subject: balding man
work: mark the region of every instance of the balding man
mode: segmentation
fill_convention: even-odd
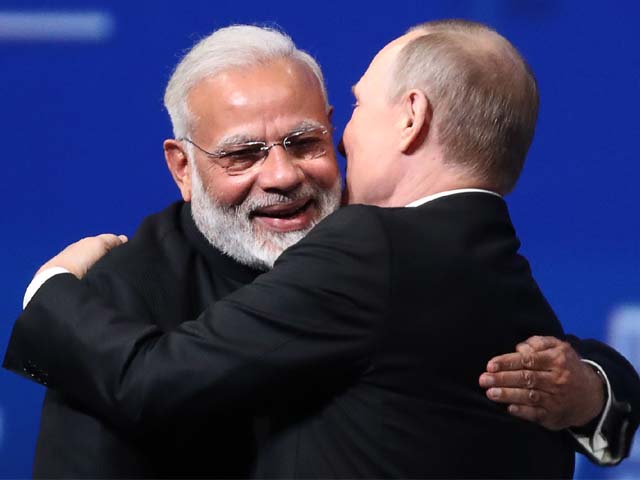
[[[456,21],[421,25],[383,48],[354,89],[358,101],[343,140],[349,163],[347,178],[349,202],[367,204],[347,207],[330,216],[278,259],[274,269],[210,307],[197,321],[184,323],[172,333],[135,323],[70,275],[60,275],[43,286],[34,305],[25,311],[16,342],[22,343],[22,354],[48,373],[52,386],[70,394],[123,429],[153,432],[159,425],[196,424],[205,414],[230,412],[268,415],[272,427],[257,460],[258,476],[383,477],[518,477],[529,476],[568,477],[573,471],[573,448],[566,432],[552,432],[508,416],[475,386],[487,359],[533,334],[562,336],[562,328],[533,281],[526,260],[517,254],[518,243],[502,196],[516,183],[533,134],[537,110],[536,83],[522,59],[506,40],[483,25]],[[244,150],[226,149],[211,151],[190,137],[187,141],[212,159],[227,159],[226,168],[252,169],[291,138],[276,127],[263,130],[268,142],[242,138]],[[279,212],[258,210],[258,215],[277,226]],[[29,329],[48,333],[46,344],[30,333]],[[85,321],[98,311],[104,322],[97,325]],[[66,340],[68,354],[61,358],[55,350]],[[300,144],[301,152],[318,146],[316,141]],[[242,152],[241,158],[229,159],[228,152]],[[55,312],[46,309],[56,295]],[[96,337],[109,340],[96,346]],[[231,143],[240,141],[229,132]]]

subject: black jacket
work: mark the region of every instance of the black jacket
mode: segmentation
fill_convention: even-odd
[[[197,423],[183,424],[159,422],[158,430],[151,435],[137,432],[126,432],[114,425],[108,418],[102,419],[63,392],[49,389],[45,396],[34,462],[33,476],[37,478],[63,477],[67,478],[198,477],[247,477],[255,453],[252,422],[248,416],[235,416],[225,412],[221,415],[211,412],[202,415]],[[166,332],[174,329],[183,320],[197,317],[208,305],[254,279],[258,272],[240,265],[211,247],[198,231],[191,219],[189,205],[180,202],[145,220],[130,241],[101,260],[85,277],[84,283],[133,318],[140,327],[152,326]],[[110,341],[96,330],[92,339],[100,344]],[[57,354],[65,355],[69,346],[64,340]],[[89,324],[98,322],[93,315],[85,319]]]
[[[489,402],[476,382],[489,357],[512,350],[515,344],[534,334],[563,336],[562,329],[531,276],[527,262],[517,252],[519,245],[502,199],[481,192],[448,196],[413,209],[385,209],[361,206],[346,207],[325,220],[303,240],[283,254],[272,271],[211,306],[198,320],[184,323],[172,334],[137,322],[70,275],[56,276],[41,288],[17,322],[4,365],[18,371],[29,361],[31,371],[45,373],[51,386],[66,393],[132,435],[151,434],[169,426],[197,425],[205,415],[233,412],[241,415],[267,414],[272,426],[259,454],[256,475],[295,477],[569,477],[573,470],[573,443],[566,432],[553,432],[506,415],[502,406]],[[60,345],[65,344],[68,355],[59,355]]]

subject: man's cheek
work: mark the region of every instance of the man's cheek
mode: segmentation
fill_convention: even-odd
[[[317,184],[321,189],[328,189],[334,186],[340,174],[335,158],[327,158],[315,165],[311,166],[307,170],[306,174],[307,178]]]
[[[220,206],[227,207],[234,207],[238,206],[244,202],[250,193],[253,182],[250,178],[234,179],[236,178],[229,178],[227,179],[216,179],[218,180],[208,184],[207,191],[214,201],[216,201]]]

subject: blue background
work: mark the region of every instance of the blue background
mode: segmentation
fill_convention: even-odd
[[[184,51],[211,30],[233,23],[273,23],[288,32],[299,46],[313,54],[324,68],[338,137],[350,115],[350,86],[357,81],[373,56],[383,45],[415,23],[435,18],[462,17],[487,22],[512,41],[536,71],[541,93],[541,109],[536,136],[519,186],[509,198],[513,219],[539,282],[567,330],[584,337],[607,338],[607,319],[618,306],[640,304],[639,272],[640,258],[640,216],[637,212],[640,171],[636,150],[639,136],[640,78],[639,3],[634,1],[524,0],[358,1],[334,3],[300,1],[197,1],[167,2],[145,1],[1,0],[0,11],[31,11],[102,12],[113,21],[113,31],[102,40],[76,41],[12,40],[0,37],[0,147],[2,166],[2,200],[7,210],[0,218],[1,250],[0,350],[4,351],[13,321],[20,312],[23,291],[40,264],[67,244],[83,236],[110,231],[132,235],[141,218],[179,197],[165,166],[160,143],[172,133],[162,102],[163,90],[170,73]],[[0,370],[0,477],[25,477],[30,474],[43,388]],[[579,478],[640,477],[633,460],[625,466],[605,470],[579,464]]]

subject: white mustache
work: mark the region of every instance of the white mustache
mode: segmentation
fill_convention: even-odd
[[[256,210],[279,205],[288,204],[301,200],[306,200],[317,199],[319,190],[307,184],[299,189],[288,194],[264,193],[248,198],[241,204],[233,207],[238,214],[248,217]]]

